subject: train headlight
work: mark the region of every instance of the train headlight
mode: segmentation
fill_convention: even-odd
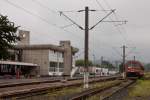
[[[128,69],[131,69],[133,67],[128,67]]]

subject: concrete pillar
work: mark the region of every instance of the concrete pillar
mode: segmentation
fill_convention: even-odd
[[[69,76],[71,72],[72,66],[72,49],[70,41],[60,41],[60,46],[64,47],[65,51],[64,54],[64,75],[68,75]]]

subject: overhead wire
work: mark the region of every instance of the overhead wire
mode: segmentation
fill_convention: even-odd
[[[33,2],[46,9],[55,14],[58,12],[54,10],[53,10],[41,3],[37,0],[32,0]]]
[[[31,14],[36,17],[39,17],[40,19],[44,19],[42,20],[49,24],[64,31],[68,33],[71,33],[77,37],[79,37],[76,39],[83,38],[77,35],[75,35],[76,33],[71,32],[65,29],[64,28],[74,25],[74,23],[69,25],[63,26],[62,27],[55,25],[57,24],[52,24],[50,23],[46,20],[41,17],[36,15],[37,14],[34,14],[31,12],[27,10],[22,7],[17,5],[10,2],[11,3],[9,4],[14,4],[12,5],[26,12],[27,13]],[[46,8],[54,13],[58,14],[57,13],[57,11],[52,10],[48,7],[47,6],[43,7]],[[38,4],[41,4],[42,5],[39,1]],[[35,0],[34,0],[32,1],[37,1]],[[59,11],[58,13],[60,13]],[[9,2],[8,0],[7,1]]]
[[[58,11],[53,10],[41,3],[37,0],[32,0],[32,1],[43,8],[44,8],[53,13],[54,14],[58,14],[62,15],[62,13],[61,14],[62,11]],[[77,11],[64,11],[63,12],[79,12]],[[63,28],[67,28],[65,27],[70,25],[65,25],[65,26],[60,27]],[[65,17],[64,19],[66,19]],[[71,24],[70,26],[72,26]],[[75,24],[75,23],[74,22],[74,24]]]
[[[114,47],[111,48],[119,55],[117,56],[122,56],[120,52]]]
[[[55,24],[48,22],[48,21],[37,14],[33,13],[28,10],[27,10],[24,8],[14,3],[13,3],[8,0],[2,0],[17,8],[24,11],[25,12],[33,16],[38,18],[48,24],[52,26],[54,26],[58,28],[61,28],[59,27]]]
[[[105,4],[106,4],[109,9],[112,9],[108,2],[106,1],[108,0],[103,0]],[[124,31],[125,34],[127,34],[126,29],[125,30],[124,25],[120,24],[120,25],[116,25],[116,27],[120,26],[121,25]],[[112,13],[114,14],[116,20],[120,20],[119,19],[117,15],[116,12]],[[134,41],[132,41],[128,39],[128,41],[132,42]],[[126,23],[126,22],[125,21],[125,23]],[[120,31],[121,31],[121,30],[120,29]],[[129,45],[130,45],[130,44],[129,43]]]
[[[79,28],[82,30],[84,30],[83,27],[78,24],[70,18],[67,16],[62,12],[60,12],[60,15],[62,15],[72,22],[74,24]]]
[[[108,7],[110,10],[111,8],[111,7],[107,1],[108,0],[103,0]],[[119,19],[115,11],[114,14],[117,21]],[[122,26],[122,28],[125,34],[126,33],[127,34],[126,30],[124,26]],[[127,55],[132,53],[134,49],[130,51]],[[133,41],[128,39],[129,42],[130,40],[130,44],[131,42],[133,46]],[[130,45],[129,43],[128,45]],[[134,46],[134,48],[135,48],[135,47]]]
[[[24,8],[14,3],[13,3],[8,0],[3,0],[6,2],[13,6],[14,6],[19,9],[20,9],[29,14],[38,18],[46,23],[50,25],[58,28],[61,29],[66,32],[73,33],[71,32],[70,32],[66,30],[65,30],[61,27],[60,27],[55,24],[48,22],[47,20],[40,16],[27,10]],[[52,11],[52,12],[56,13],[53,11]],[[34,1],[36,0],[32,0]],[[50,10],[50,9],[49,8],[49,10]]]
[[[53,10],[41,3],[37,0],[31,0],[40,6],[50,11],[55,14],[59,13],[59,14],[64,16],[65,18],[64,19],[68,18],[67,19],[69,18],[67,17],[66,16],[63,12],[79,12],[74,10],[70,11],[72,10],[68,11],[55,11]],[[67,28],[71,26],[76,25],[80,28],[82,26],[80,26],[73,21],[73,23],[68,25],[63,26],[59,27],[66,31],[64,28]],[[81,56],[82,52],[81,54],[78,56]],[[71,31],[70,33],[72,33]],[[70,18],[69,19],[70,21]],[[72,20],[71,21],[72,23]],[[67,30],[67,32],[68,32],[68,31]]]
[[[60,12],[58,11],[53,10],[43,4],[37,0],[33,0],[31,1],[43,8],[48,10],[48,11],[53,13],[54,14],[60,14]]]
[[[75,34],[76,33],[74,33],[62,28],[62,27],[56,25],[56,24],[48,22],[47,20],[37,14],[33,13],[28,10],[27,10],[21,6],[18,5],[14,3],[9,1],[10,0],[2,0],[13,6],[31,15],[35,17],[48,24],[59,29],[65,31],[63,32],[71,33]],[[76,36],[78,35],[75,35],[75,37]],[[78,36],[78,37],[79,37],[80,36]]]
[[[94,28],[105,19],[115,11],[116,10],[113,10],[109,13],[99,21],[94,25],[89,29],[92,30]]]
[[[49,7],[46,6],[38,1],[38,0],[32,0],[34,3],[38,4],[40,6],[48,10],[51,12],[55,14],[60,14],[60,16],[63,15],[64,17],[61,17],[62,18],[68,21],[67,19],[68,19],[68,17],[66,17],[66,15],[64,13],[62,13],[62,11],[55,11],[55,10],[50,9]],[[83,28],[73,21],[73,23],[66,25],[58,27],[67,32],[75,34],[75,33],[71,32],[64,28],[67,28],[73,26],[73,25],[77,25],[79,28]],[[70,10],[70,11],[63,11],[63,12],[79,12],[74,10]],[[72,20],[71,21],[72,22]],[[65,17],[65,18],[64,18]],[[70,19],[70,18],[69,18]],[[76,35],[77,36],[77,35]],[[79,36],[78,37],[79,37]]]
[[[120,29],[118,27],[116,28],[124,40],[126,43],[127,41],[127,40],[123,35]],[[101,4],[99,1],[100,0],[96,0],[96,2],[102,10],[106,10],[105,9]],[[108,18],[112,21],[113,21],[111,17]],[[113,22],[113,25],[116,26],[115,22]],[[103,12],[108,13],[106,11]],[[111,9],[110,8],[110,10],[111,10]]]
[[[67,28],[73,26],[75,24],[70,24],[68,25],[62,26],[60,27],[64,29],[65,28]]]
[[[128,39],[124,36],[123,35],[121,29],[117,26],[115,24],[115,22],[113,22],[114,26],[116,26],[118,28],[116,28],[120,34],[123,38],[125,42],[128,42]],[[103,9],[105,9],[100,3],[98,0],[96,0],[97,4]],[[112,10],[110,6],[107,2],[108,1],[104,0],[109,9]],[[119,19],[116,14],[115,11],[113,14],[115,15],[115,19],[118,20],[119,20]],[[114,49],[117,53],[118,54],[120,53]],[[112,21],[112,20],[111,16],[109,19]],[[129,45],[131,44],[126,44]],[[105,13],[106,13],[106,12],[105,11]],[[126,22],[125,21],[125,23],[126,23]]]

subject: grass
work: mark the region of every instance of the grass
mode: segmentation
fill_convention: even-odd
[[[150,96],[150,80],[138,80],[136,85],[129,91],[129,97],[146,97]]]
[[[52,91],[52,89],[47,91],[47,93],[42,95],[37,95],[30,97],[28,97],[21,100],[56,100],[61,99],[61,97],[68,95],[74,94],[75,93],[79,93],[83,91],[84,90],[86,89],[83,89],[83,85],[82,85],[80,86],[76,87],[78,86],[70,87],[66,87],[62,89],[57,89],[59,90],[53,89]],[[118,80],[113,80],[115,81],[100,82],[93,83],[88,86],[90,86],[89,89],[92,88],[102,88],[110,86],[114,84],[116,84],[122,81]],[[87,100],[99,100],[100,98],[99,96],[95,97],[91,96],[93,97]]]
[[[48,96],[50,98],[58,98],[56,97],[60,96],[58,97],[63,96],[67,94],[77,93],[83,90],[82,86],[78,86],[80,87],[66,87],[60,90],[54,91],[53,92],[51,91],[45,95]]]
[[[82,86],[76,87],[67,87],[57,91],[52,92],[51,90],[48,94],[45,94],[50,98],[57,98],[59,95],[59,97],[72,94],[77,93],[79,93],[83,91],[84,89],[83,88],[83,84]],[[97,82],[97,83],[90,84],[90,88],[103,88],[111,85],[116,84],[119,82],[122,82],[118,80],[114,80],[116,81],[101,82]],[[94,100],[96,100],[95,98]]]
[[[150,78],[150,72],[145,72],[144,74],[144,78]]]
[[[116,81],[105,82],[107,83],[103,82],[102,84],[98,84],[98,83],[93,85],[97,86],[95,87],[103,88],[117,84],[123,81],[120,80],[116,80]],[[99,93],[95,95],[88,98],[87,100],[101,100],[101,96],[102,97]],[[107,93],[106,95],[108,95]]]
[[[129,93],[129,97],[149,97],[150,95],[150,80],[143,79],[145,78],[150,78],[150,72],[145,72],[144,75],[144,77],[138,80],[136,84],[133,88],[130,89]]]

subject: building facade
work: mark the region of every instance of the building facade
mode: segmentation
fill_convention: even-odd
[[[72,57],[78,50],[77,48],[73,48],[71,45],[70,41],[60,41],[60,43],[59,45],[45,44],[41,45],[35,44],[37,45],[31,45],[29,41],[30,41],[30,35],[29,31],[25,31],[21,30],[20,32],[19,30],[19,35],[21,38],[21,39],[18,44],[19,45],[16,45],[14,49],[16,52],[17,60],[24,62],[32,63],[36,64],[40,66],[39,75],[43,76],[52,75],[70,75],[70,74],[72,67]]]

